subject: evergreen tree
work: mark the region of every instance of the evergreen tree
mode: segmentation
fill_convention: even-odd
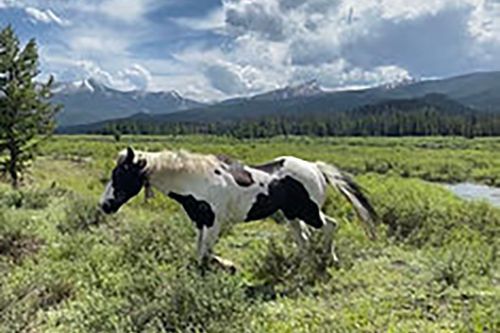
[[[7,154],[6,158],[2,159],[0,163],[3,172],[9,174],[12,186],[17,188],[20,176],[34,156],[38,144],[52,133],[54,126],[54,117],[59,107],[50,104],[52,77],[45,83],[35,82],[35,78],[39,73],[37,47],[33,39],[28,42],[24,48],[20,48],[20,42],[10,25],[0,32],[0,155]]]

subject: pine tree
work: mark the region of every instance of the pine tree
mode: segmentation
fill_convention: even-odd
[[[34,157],[38,144],[49,136],[54,128],[54,116],[60,107],[50,104],[52,77],[45,83],[39,83],[34,80],[39,73],[38,68],[38,56],[36,43],[33,39],[28,42],[24,48],[20,48],[20,42],[10,25],[0,32],[0,155],[7,154],[6,158],[0,159],[0,168],[4,173],[8,173],[13,187],[17,187],[22,173]]]

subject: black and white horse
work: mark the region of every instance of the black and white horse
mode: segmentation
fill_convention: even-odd
[[[153,187],[181,204],[189,217],[195,224],[198,232],[197,243],[197,255],[200,263],[210,259],[223,264],[223,260],[212,255],[212,249],[218,238],[222,225],[243,221],[252,221],[270,217],[284,216],[293,231],[299,246],[303,248],[308,239],[309,229],[323,230],[326,250],[331,251],[333,258],[337,260],[332,242],[336,224],[335,220],[322,212],[326,196],[327,185],[332,185],[342,193],[351,203],[364,223],[369,236],[374,237],[374,225],[375,211],[357,184],[350,177],[333,166],[322,162],[311,162],[289,156],[279,157],[265,165],[251,166],[243,165],[224,156],[194,154],[184,151],[166,151],[154,153],[138,151],[128,148],[120,153],[112,177],[105,190],[100,203],[102,210],[108,214],[117,212],[122,205],[135,196],[144,188],[148,197]]]

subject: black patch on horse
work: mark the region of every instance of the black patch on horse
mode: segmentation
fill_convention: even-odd
[[[204,226],[208,228],[212,227],[214,225],[215,215],[211,208],[209,203],[205,201],[196,199],[191,195],[182,195],[172,192],[167,195],[181,204],[189,217],[196,224],[197,228],[202,229]]]
[[[281,210],[288,220],[297,219],[302,220],[309,225],[316,228],[321,228],[323,224],[320,215],[320,209],[311,199],[308,192],[302,184],[291,176],[287,176],[283,178],[274,180],[268,185],[268,195],[262,193],[258,194],[255,201],[247,215],[246,221],[251,221],[265,218]]]
[[[280,160],[272,161],[272,162],[260,165],[250,166],[253,168],[264,172],[269,174],[273,174],[281,169],[284,165],[285,160],[283,159],[278,159]]]
[[[251,173],[244,169],[244,166],[240,162],[232,160],[231,158],[225,155],[216,155],[217,159],[223,163],[224,168],[233,178],[238,185],[242,187],[248,187],[254,184],[254,181],[252,177]]]

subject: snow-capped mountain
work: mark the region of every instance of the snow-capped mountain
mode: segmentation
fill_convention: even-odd
[[[398,80],[387,83],[381,86],[383,88],[387,90],[395,89],[406,86],[414,84],[419,82],[421,81],[415,78],[403,78],[400,80]]]
[[[113,89],[91,78],[80,81],[63,83],[56,84],[53,89],[54,97],[54,102],[63,104],[64,108],[58,115],[58,124],[61,126],[68,126],[96,122],[110,119],[127,117],[139,113],[156,114],[165,114],[203,106],[204,104],[183,97],[175,91],[161,92],[133,91],[121,91]]]
[[[290,99],[301,98],[307,98],[311,97],[325,93],[316,80],[312,80],[298,85],[292,86],[288,86],[281,89],[276,90],[266,93],[255,96],[251,99],[258,101],[277,101]]]
[[[94,93],[96,90],[101,91],[105,90],[105,86],[93,79],[85,79],[85,80],[69,82],[57,83],[54,86],[52,90],[54,94],[65,94],[86,93],[84,92],[90,93]]]

